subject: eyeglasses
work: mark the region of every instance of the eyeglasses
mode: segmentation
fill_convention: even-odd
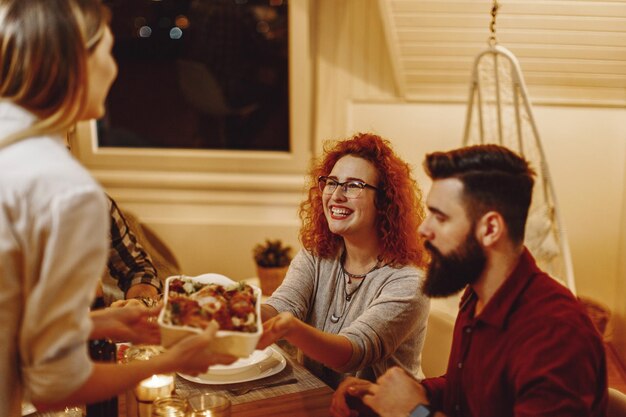
[[[357,198],[361,193],[364,188],[369,188],[374,190],[378,190],[377,188],[362,181],[356,180],[347,181],[342,183],[325,176],[320,176],[318,179],[318,184],[320,191],[324,194],[333,194],[339,185],[340,186],[345,197],[350,198]]]

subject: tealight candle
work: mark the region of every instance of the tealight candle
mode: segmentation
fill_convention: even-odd
[[[162,353],[163,349],[161,346],[139,345],[141,346],[132,346],[128,347],[124,350],[122,363],[129,363],[135,361],[146,361]],[[140,384],[138,386],[126,392],[126,417],[138,417],[139,410],[138,409],[138,395],[136,391],[140,390],[144,395],[146,388],[139,388]],[[157,382],[152,382],[149,384],[154,384]],[[172,380],[175,377],[171,376]],[[145,394],[144,398],[148,396]],[[148,378],[150,381],[152,378]],[[168,375],[163,375],[168,377]]]
[[[140,382],[134,390],[135,395],[138,403],[138,417],[151,417],[152,408],[152,404],[155,399],[162,397],[166,397],[170,396],[174,389],[174,375],[158,374],[160,375],[155,375]]]

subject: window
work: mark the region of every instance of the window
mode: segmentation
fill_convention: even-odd
[[[107,115],[101,122],[80,123],[71,139],[73,151],[88,167],[99,170],[96,175],[119,169],[156,171],[242,173],[301,173],[306,167],[310,153],[311,60],[309,50],[309,0],[290,0],[288,8],[285,0],[246,1],[242,0],[191,0],[185,1],[163,0],[116,0],[108,2],[115,16],[122,14],[125,18],[114,17],[112,25],[116,34],[116,54],[120,55],[120,73],[109,98]],[[200,122],[200,111],[182,91],[182,81],[195,77],[193,67],[208,68],[190,50],[180,41],[198,20],[194,20],[192,6],[200,8],[219,3],[246,4],[248,15],[261,37],[283,37],[280,21],[288,21],[288,38],[280,41],[289,46],[288,61],[278,60],[277,69],[269,71],[264,66],[259,70],[262,84],[285,79],[285,85],[270,93],[282,97],[284,102],[267,111],[268,119],[286,119],[282,127],[255,128],[230,118],[209,117]],[[248,99],[245,95],[240,97],[223,98],[231,106],[246,109],[247,115],[237,114],[234,118],[251,116],[267,103]],[[174,101],[170,116],[156,98]],[[246,139],[239,128],[255,134],[254,139]],[[298,80],[287,75],[286,64],[291,74],[298,73]],[[202,136],[202,129],[210,129],[210,135]],[[142,31],[151,35],[146,39],[141,38]],[[200,81],[196,80],[191,85],[199,86]],[[159,65],[150,65],[151,59]],[[145,40],[153,44],[140,44]],[[271,19],[273,24],[261,19]],[[107,180],[115,182],[110,175]],[[298,112],[288,111],[297,108]]]

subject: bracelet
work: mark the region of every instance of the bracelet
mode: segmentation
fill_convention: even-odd
[[[159,301],[155,299],[150,297],[142,296],[137,296],[132,298],[139,301],[141,301],[146,307],[150,308],[156,306],[158,302]]]

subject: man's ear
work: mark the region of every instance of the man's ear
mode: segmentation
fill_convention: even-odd
[[[477,240],[485,247],[490,247],[502,239],[506,232],[506,225],[501,214],[495,211],[489,211],[480,218],[477,224]]]

